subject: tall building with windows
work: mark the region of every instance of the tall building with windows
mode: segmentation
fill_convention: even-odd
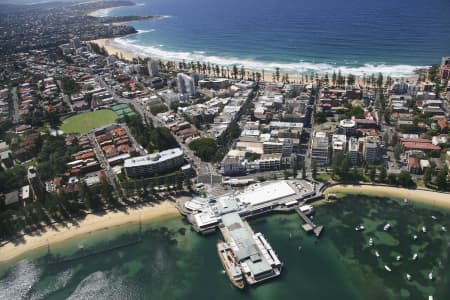
[[[158,76],[159,74],[159,64],[156,60],[150,59],[147,63],[148,70],[149,76],[154,77]]]
[[[331,152],[329,140],[328,135],[324,132],[315,132],[314,136],[312,140],[311,149],[311,159],[315,161],[316,161],[317,165],[320,166],[325,166],[330,164],[330,156]]]
[[[74,49],[77,49],[81,47],[81,43],[79,38],[77,37],[75,37],[70,40],[70,47]]]
[[[196,96],[195,80],[193,77],[183,73],[178,73],[177,78],[177,82],[178,92],[181,94],[189,96]]]
[[[357,165],[359,161],[359,143],[357,138],[353,137],[352,136],[349,140],[348,145],[348,155],[350,162],[351,160],[352,165]]]
[[[381,158],[382,153],[381,144],[378,138],[374,137],[366,137],[363,144],[363,155],[364,161],[368,163],[372,163],[379,162]]]

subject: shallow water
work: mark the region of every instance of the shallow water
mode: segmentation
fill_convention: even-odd
[[[47,257],[31,258],[16,263],[5,271],[0,279],[0,299],[248,299],[272,299],[280,297],[288,299],[423,299],[432,294],[438,299],[446,299],[450,295],[449,272],[449,251],[450,235],[440,230],[441,224],[450,224],[450,213],[440,209],[418,206],[388,199],[359,196],[348,196],[335,203],[318,206],[315,223],[326,225],[322,236],[319,240],[302,232],[300,219],[294,214],[281,214],[250,220],[253,229],[264,234],[284,263],[284,268],[281,277],[266,283],[240,291],[232,287],[216,254],[215,242],[222,237],[218,233],[205,237],[191,231],[189,226],[180,219],[173,219],[144,225],[141,234],[143,241],[126,247],[71,261],[52,264],[55,260]],[[51,248],[52,255],[72,258],[91,251],[98,251],[137,240],[140,235],[138,225],[129,225],[116,229],[111,229]],[[383,231],[383,227],[388,221],[393,227],[389,232]],[[371,249],[367,243],[370,237],[374,238],[375,246]],[[355,231],[354,226],[365,225],[365,231]],[[435,279],[431,282],[427,277],[431,269]],[[419,260],[413,262],[410,257],[417,252]],[[414,277],[409,283],[405,277],[406,272]],[[416,242],[411,238],[414,233],[420,236]],[[389,273],[383,268],[386,264],[393,270]],[[426,226],[428,233],[421,233],[422,226]],[[375,249],[379,251],[380,259],[374,256]],[[400,263],[395,260],[397,254],[402,256]],[[436,216],[436,222],[430,215]]]

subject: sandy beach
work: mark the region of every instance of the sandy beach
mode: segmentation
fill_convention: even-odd
[[[90,12],[86,15],[94,17],[101,16],[105,15],[106,13],[113,9],[114,8],[105,8],[101,9],[98,9]]]
[[[109,228],[131,223],[148,222],[173,217],[180,216],[179,212],[175,207],[173,202],[165,201],[157,205],[148,205],[137,208],[130,208],[125,212],[108,212],[102,215],[98,215],[90,214],[76,225],[69,224],[68,226],[56,225],[55,229],[49,228],[43,233],[39,235],[26,235],[20,244],[8,243],[0,248],[0,261],[7,261],[31,251],[47,246],[47,244],[52,244],[59,243],[78,236]]]
[[[100,47],[104,47],[109,54],[111,55],[115,55],[119,58],[122,57],[127,60],[131,61],[138,56],[134,54],[134,53],[117,48],[113,46],[111,46],[110,41],[111,39],[106,38],[104,39],[100,39],[88,41],[96,44]]]
[[[450,194],[436,192],[430,191],[409,189],[396,187],[383,186],[363,185],[337,185],[326,189],[325,194],[334,193],[342,193],[366,195],[379,196],[394,197],[402,199],[407,199],[411,201],[419,202],[450,209]]]

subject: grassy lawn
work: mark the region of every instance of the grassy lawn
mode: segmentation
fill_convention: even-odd
[[[104,126],[114,122],[116,120],[117,116],[113,111],[109,110],[96,110],[98,111],[88,112],[84,113],[73,116],[63,121],[63,123],[60,128],[64,133],[85,133],[95,128]]]

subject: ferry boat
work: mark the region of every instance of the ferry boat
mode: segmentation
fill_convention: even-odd
[[[406,276],[406,277],[409,282],[412,278],[412,276],[411,275],[407,273]]]
[[[386,265],[383,267],[387,270],[385,271],[391,272],[392,270]]]
[[[233,252],[230,246],[226,243],[220,240],[216,243],[218,254],[224,268],[230,280],[234,286],[240,289],[244,289],[244,280],[243,275],[241,269]]]
[[[388,223],[384,226],[383,230],[384,228],[384,231],[388,231],[391,227],[392,226]]]

